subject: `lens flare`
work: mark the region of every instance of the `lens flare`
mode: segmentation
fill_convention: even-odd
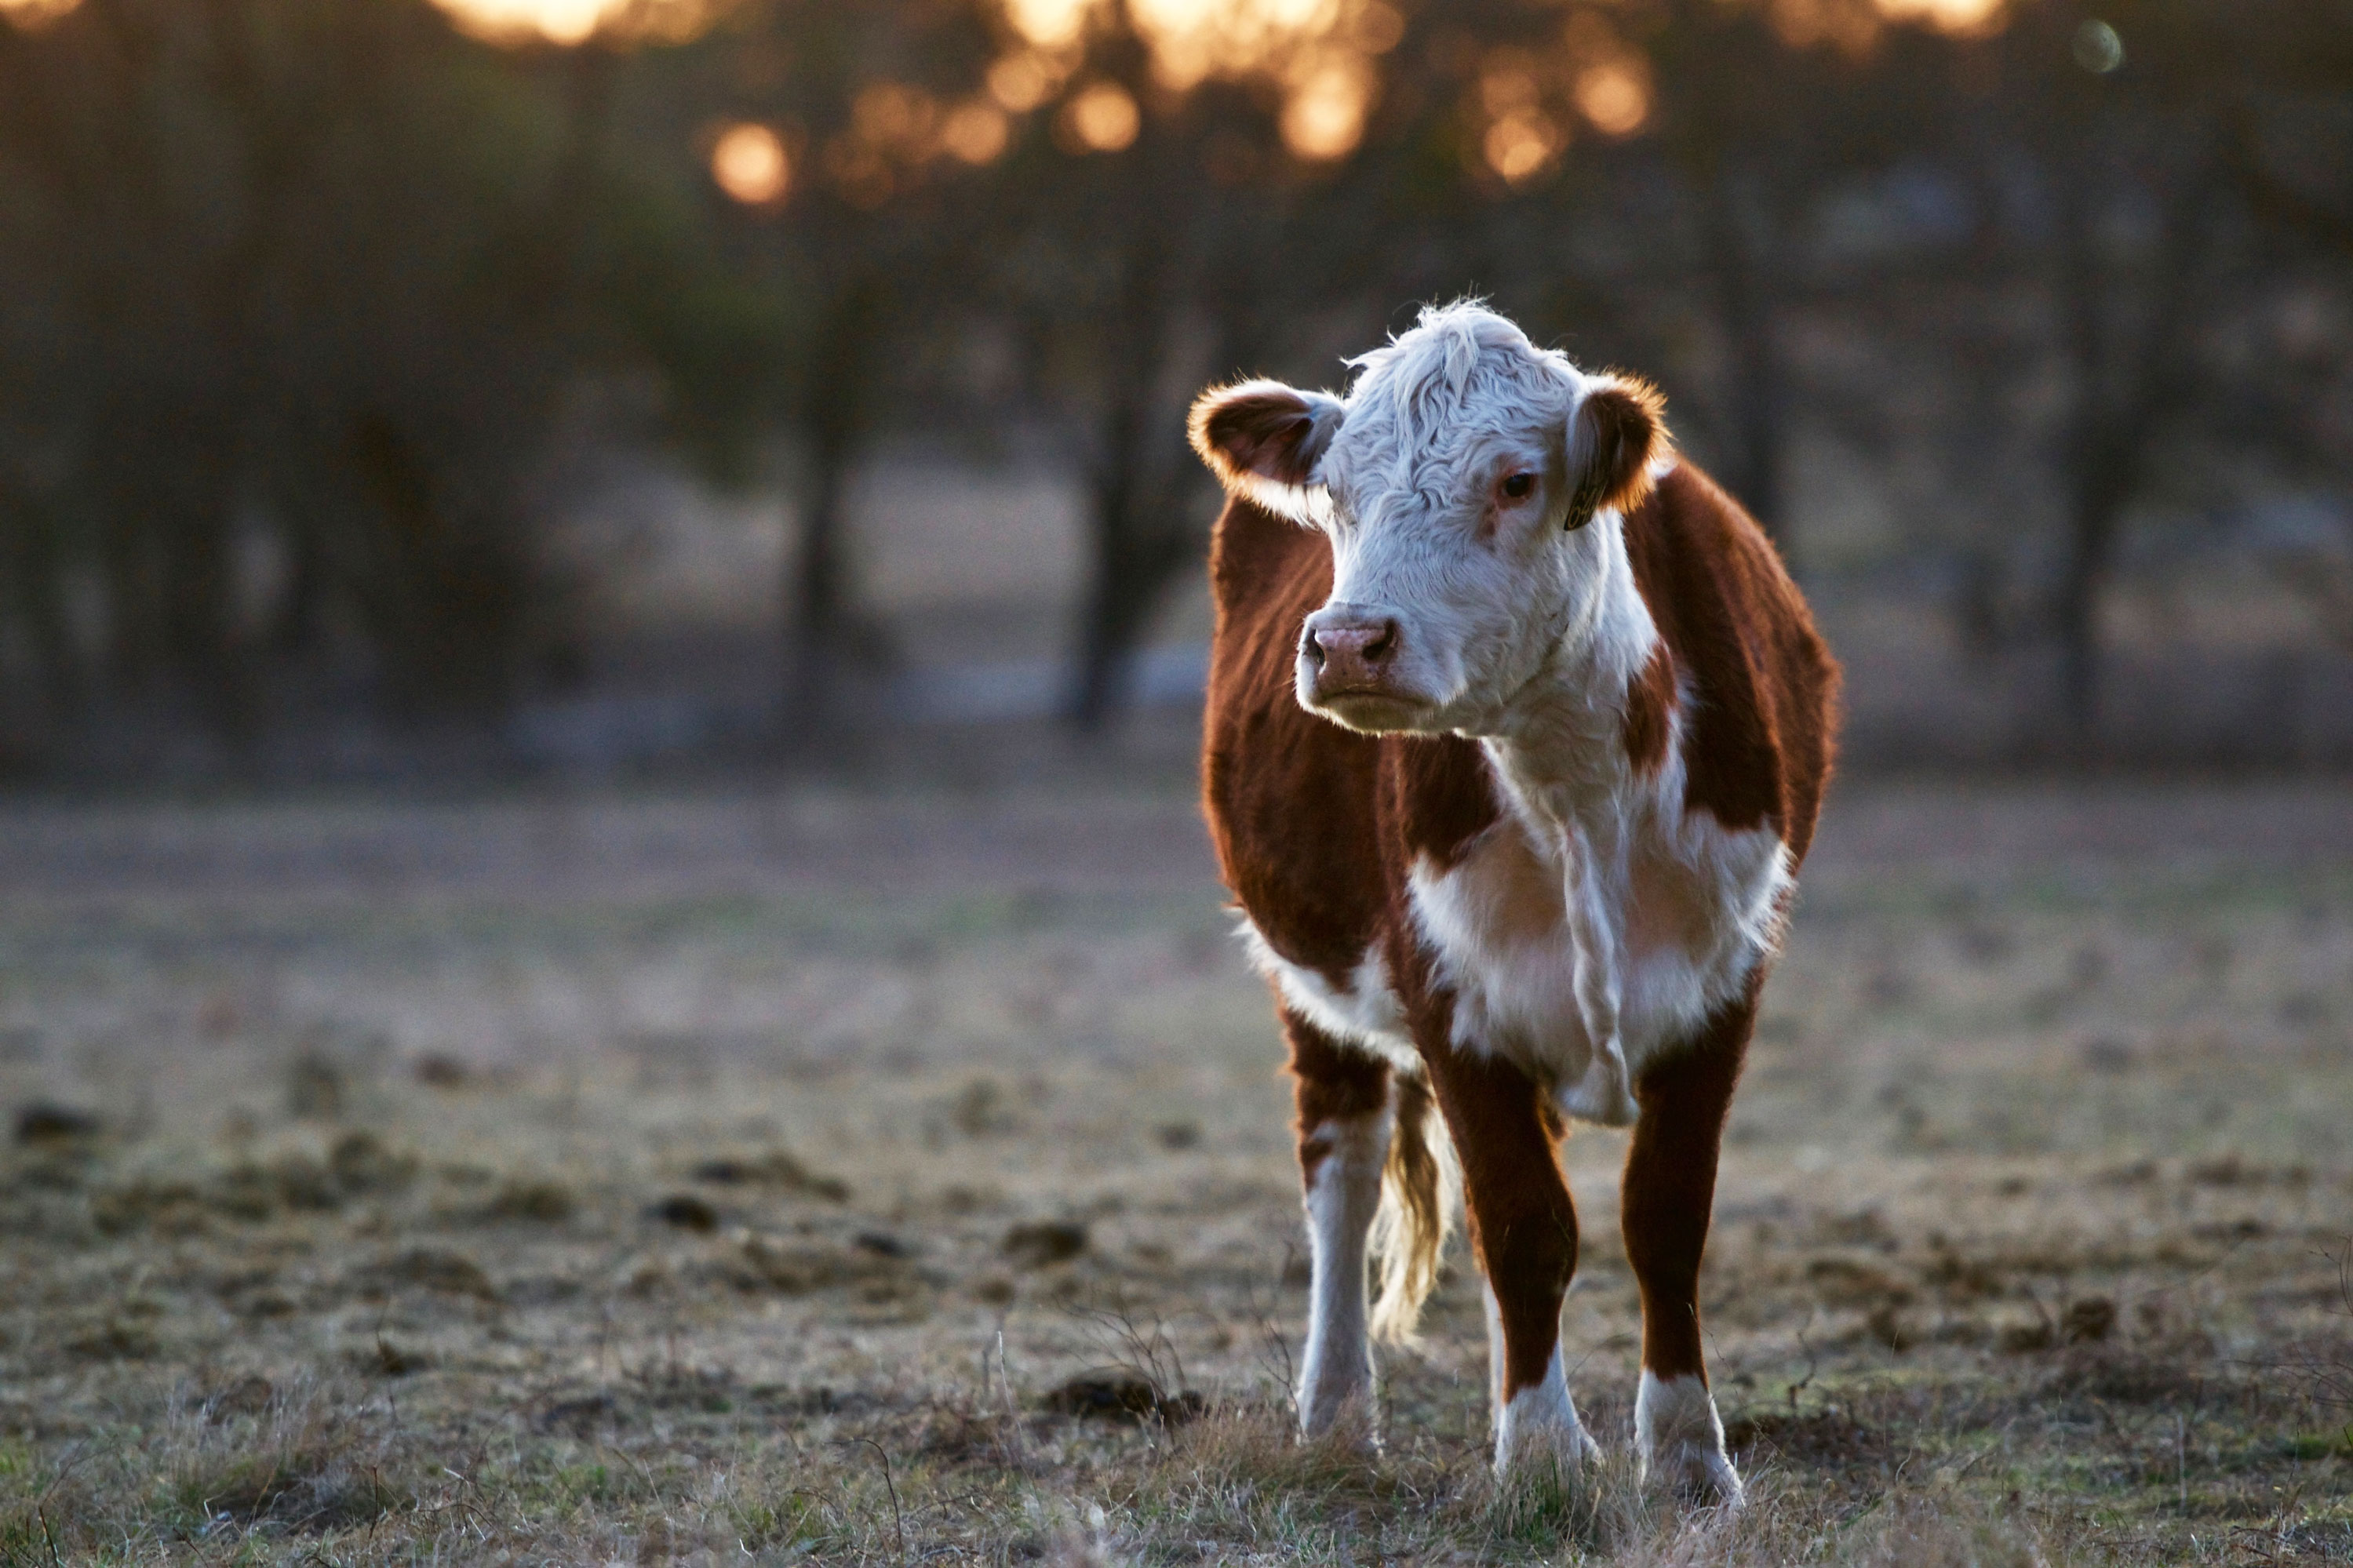
[[[2125,59],[2124,43],[2116,28],[2105,21],[2093,19],[2083,22],[2073,38],[2072,53],[2078,65],[2095,74],[2107,75],[2121,68]]]

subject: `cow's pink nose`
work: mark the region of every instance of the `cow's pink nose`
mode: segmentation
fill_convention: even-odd
[[[1391,617],[1355,621],[1338,621],[1311,627],[1302,651],[1316,671],[1315,685],[1319,692],[1337,692],[1357,688],[1379,688],[1386,684],[1388,669],[1398,650],[1400,639],[1398,623]]]

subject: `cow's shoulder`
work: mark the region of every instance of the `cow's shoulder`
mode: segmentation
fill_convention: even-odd
[[[1304,618],[1330,595],[1331,553],[1324,537],[1238,498],[1229,501],[1213,533],[1211,572],[1217,615],[1204,729],[1203,805],[1227,886],[1276,953],[1339,982],[1360,963],[1378,931],[1388,876],[1377,852],[1377,788],[1383,744],[1313,715],[1299,706],[1293,686],[1296,645]]]
[[[1679,460],[1625,521],[1625,538],[1636,584],[1660,632],[1685,697],[1682,738],[1686,809],[1704,809],[1728,828],[1768,826],[1801,856],[1810,835],[1829,761],[1836,668],[1773,544],[1752,517],[1695,465]]]

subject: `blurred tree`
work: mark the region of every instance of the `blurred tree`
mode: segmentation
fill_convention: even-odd
[[[636,330],[691,285],[700,252],[683,215],[614,163],[601,134],[613,62],[599,52],[501,54],[463,38],[419,0],[358,0],[326,7],[292,0],[90,0],[37,34],[0,27],[0,274],[21,285],[0,300],[0,347],[42,373],[38,405],[5,409],[11,457],[57,520],[34,538],[52,581],[94,567],[106,688],[116,700],[193,700],[216,733],[248,737],[261,716],[260,667],[348,627],[397,711],[495,710],[567,636],[536,557],[532,483],[554,425],[581,379],[643,363],[663,344]]]
[[[846,507],[850,471],[891,413],[924,333],[956,328],[978,291],[974,275],[998,234],[987,199],[967,173],[996,159],[1010,132],[1004,112],[977,91],[996,36],[979,5],[871,0],[818,7],[746,0],[701,43],[646,67],[644,121],[681,146],[705,146],[722,191],[732,196],[734,243],[769,289],[784,291],[769,368],[759,377],[765,415],[793,432],[798,542],[782,592],[791,638],[789,716],[799,729],[826,729],[838,721],[843,676],[889,660],[880,624],[858,606]]]
[[[1068,437],[1086,495],[1087,564],[1066,708],[1087,729],[1118,717],[1135,649],[1204,541],[1213,499],[1182,446],[1182,408],[1201,382],[1234,373],[1336,380],[1330,360],[1427,300],[1481,290],[1588,362],[1635,363],[1665,382],[1690,442],[1788,545],[1794,456],[1832,442],[1897,494],[1891,533],[1950,553],[1970,646],[1990,654],[2015,623],[2003,574],[2035,568],[2061,675],[2043,692],[2063,735],[2100,733],[2100,607],[2133,520],[2159,507],[2219,509],[2285,474],[2336,484],[2353,421],[2332,312],[2348,307],[2353,212],[2342,197],[2353,31],[2333,0],[2116,0],[2094,18],[2069,0],[1338,0],[1313,8],[1221,0],[1190,9],[1107,0],[735,0],[624,6],[585,43],[491,47],[417,0],[90,0],[0,33],[0,753],[33,754],[76,714],[195,715],[216,736],[255,736],[293,700],[339,700],[355,668],[386,711],[491,721],[533,683],[555,680],[584,634],[544,544],[570,450],[663,442],[727,479],[787,452],[800,531],[784,584],[792,725],[831,727],[848,679],[887,656],[857,591],[846,484],[885,431],[1002,428],[1045,416]],[[1021,345],[1020,396],[966,392],[958,356],[975,335]]]

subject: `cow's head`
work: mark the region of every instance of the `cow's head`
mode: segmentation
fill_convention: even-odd
[[[1360,373],[1345,398],[1252,380],[1205,393],[1191,411],[1193,445],[1229,489],[1325,532],[1333,542],[1335,590],[1302,628],[1295,682],[1302,705],[1350,727],[1369,731],[1491,732],[1553,652],[1593,614],[1612,552],[1622,550],[1619,519],[1645,496],[1666,441],[1658,394],[1639,380],[1582,373],[1559,353],[1536,349],[1514,323],[1472,303],[1426,310],[1415,329],[1349,363]]]

